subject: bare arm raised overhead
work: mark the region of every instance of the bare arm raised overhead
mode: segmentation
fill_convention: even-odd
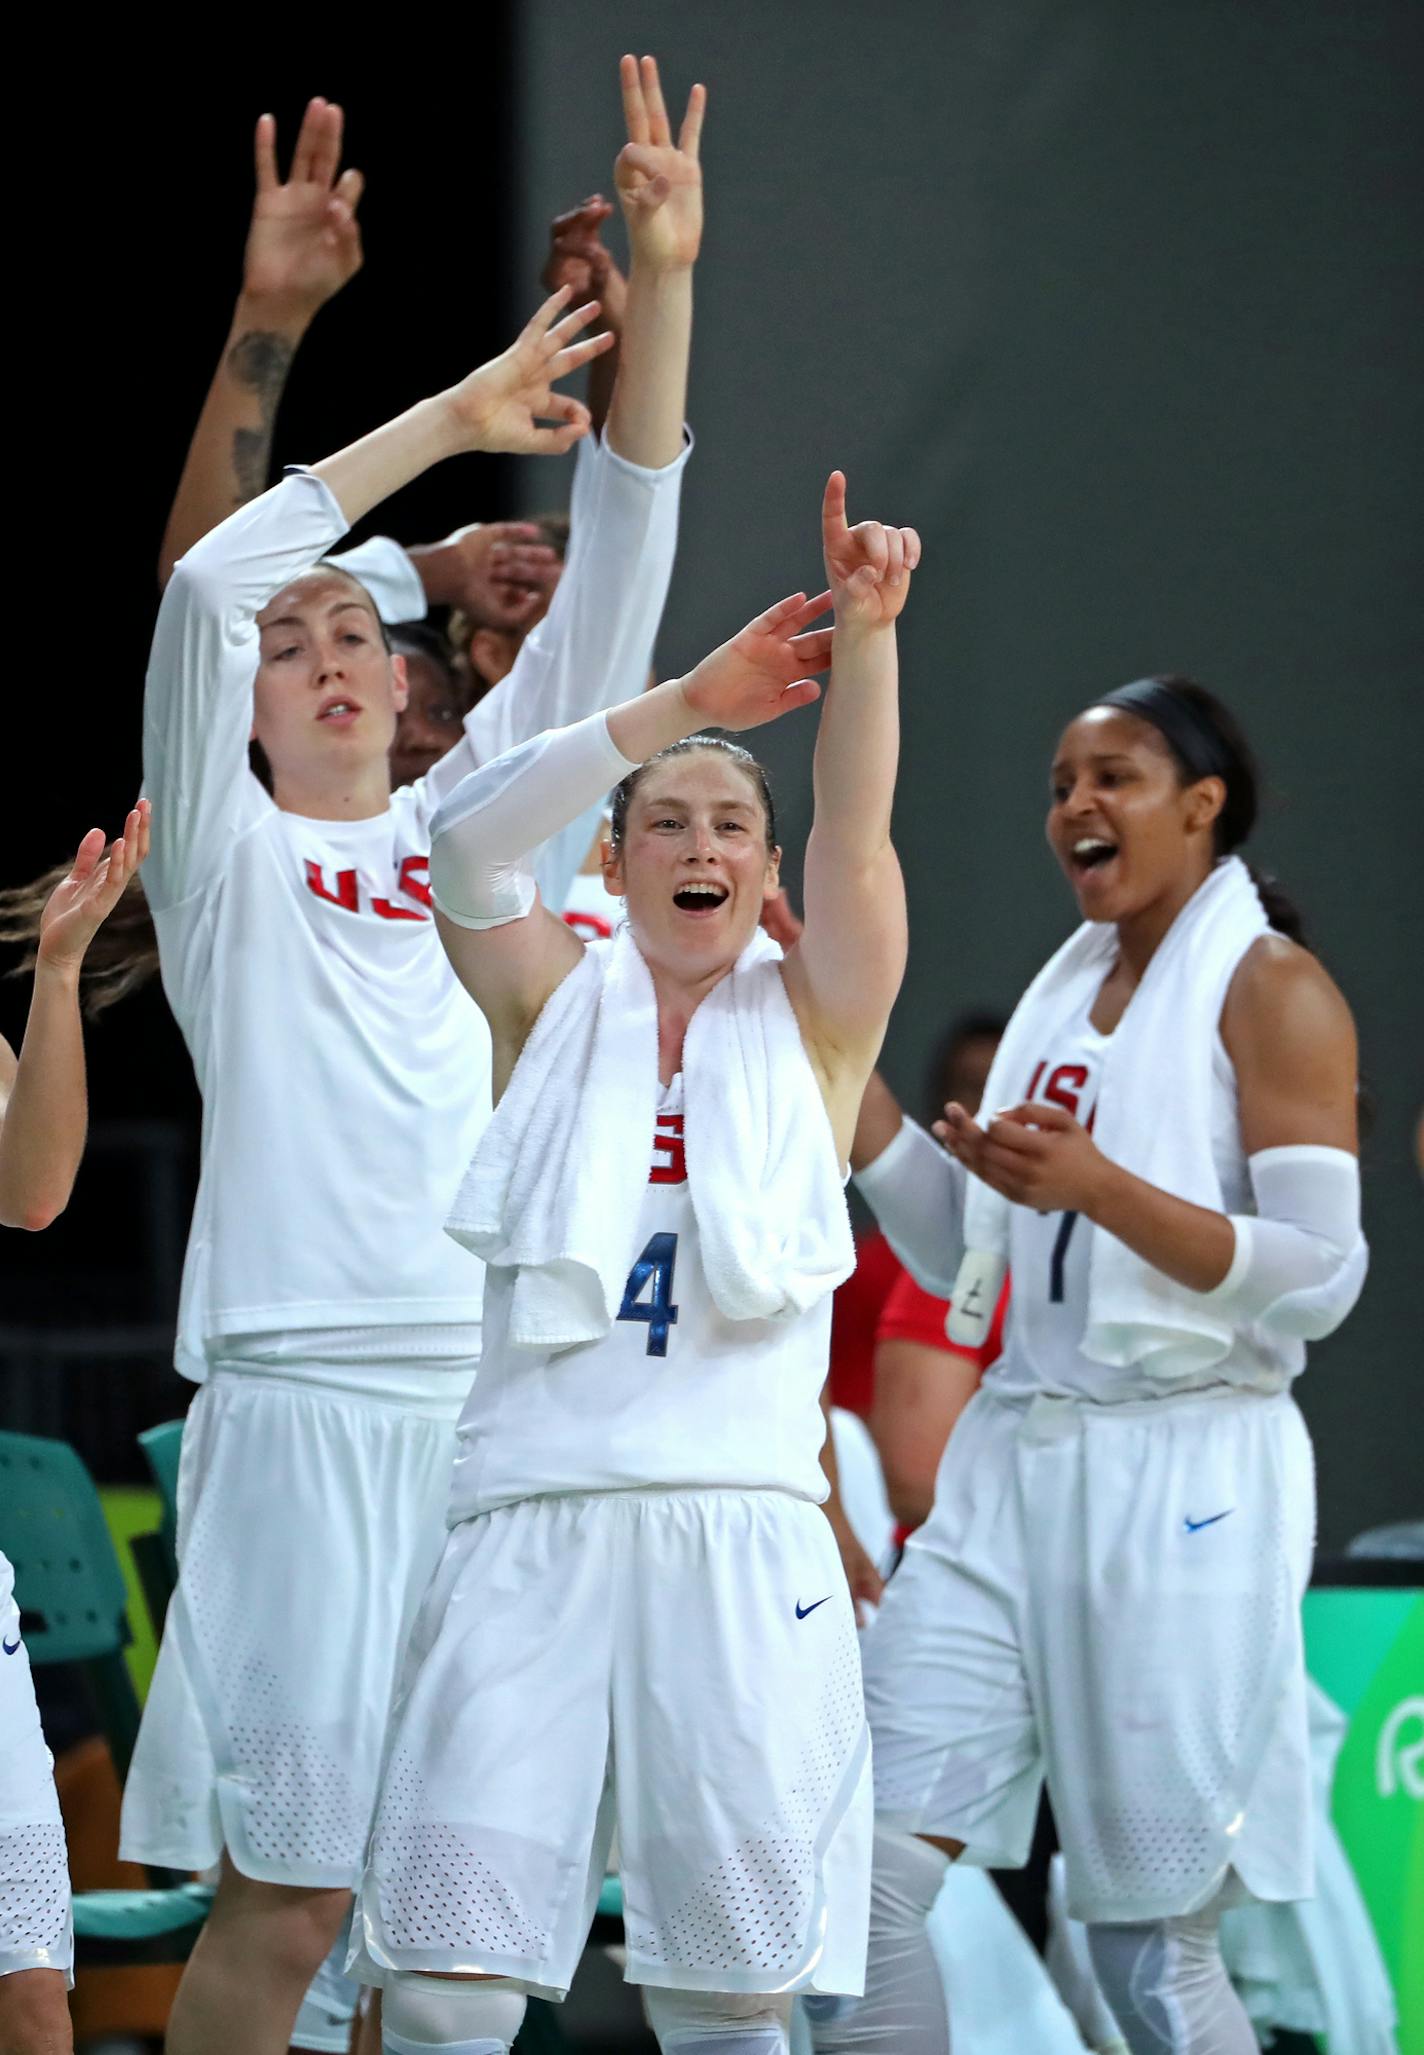
[[[890,835],[899,738],[896,627],[921,550],[917,532],[869,522],[848,526],[844,475],[835,471],[827,483],[821,510],[825,567],[835,609],[835,659],[819,726],[814,763],[815,810],[805,858],[803,934],[786,956],[786,982],[813,1064],[817,1067],[843,1162],[847,1159],[865,1084],[873,1067],[903,973],[907,948],[904,884]]]
[[[339,172],[345,119],[340,107],[317,96],[306,109],[286,182],[277,173],[275,117],[262,114],[255,135],[256,192],[244,257],[242,284],[229,333],[194,434],[163,538],[159,577],[165,586],[179,557],[227,516],[265,490],[276,415],[297,349],[316,314],[361,269],[363,254],[356,214],[364,184],[359,170]]]
[[[0,1037],[0,1224],[34,1230],[47,1226],[67,1205],[83,1152],[87,1127],[87,1094],[78,982],[85,952],[148,852],[149,807],[143,800],[129,814],[123,835],[106,852],[104,832],[96,827],[83,838],[70,871],[53,892],[40,918],[31,1004],[18,1061]]]

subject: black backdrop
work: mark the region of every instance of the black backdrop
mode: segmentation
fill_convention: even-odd
[[[85,47],[82,62],[49,71],[57,86],[29,170],[32,206],[11,222],[12,247],[33,279],[22,425],[41,431],[9,516],[24,522],[12,545],[19,582],[10,609],[22,662],[11,678],[21,746],[0,834],[0,879],[18,882],[66,854],[89,824],[118,824],[140,783],[140,689],[157,596],[155,569],[165,514],[233,306],[252,191],[252,129],[260,111],[276,113],[283,171],[307,96],[318,91],[347,107],[347,160],[364,171],[365,269],[317,319],[297,360],[276,436],[275,461],[315,460],[487,357],[507,340],[511,299],[509,194],[516,174],[509,120],[511,52],[506,8],[484,6],[466,48],[440,60],[414,40],[394,65],[368,39],[283,27],[277,55],[242,49],[200,63],[154,28],[153,74],[139,87],[135,43]],[[134,1313],[130,1278],[148,1222],[129,1159],[99,1153],[85,1169],[69,1213],[42,1237],[0,1236],[0,1325]],[[88,1034],[93,1121],[172,1119],[195,1138],[199,1106],[186,1053],[156,982]],[[477,458],[441,467],[394,500],[384,520],[407,540],[433,539],[459,522],[510,512],[514,482],[501,459]],[[0,982],[0,1026],[16,1046],[24,1023],[24,988]]]

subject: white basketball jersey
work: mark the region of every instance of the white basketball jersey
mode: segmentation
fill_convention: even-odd
[[[617,1317],[605,1337],[551,1354],[510,1347],[507,1336],[514,1271],[492,1266],[487,1273],[482,1367],[461,1416],[450,1512],[451,1523],[511,1501],[539,1495],[644,1488],[769,1489],[819,1503],[828,1493],[819,1457],[825,1431],[819,1401],[828,1363],[831,1297],[794,1320],[730,1321],[719,1312],[707,1288],[684,1160],[682,1080],[679,1075],[661,1097],[636,1240],[638,1250]]]
[[[1163,1386],[1133,1366],[1113,1367],[1084,1355],[1092,1224],[1077,1213],[1040,1213],[1019,1204],[1011,1209],[1009,1254],[1011,1290],[1003,1353],[986,1375],[986,1386],[1000,1391],[1075,1394],[1103,1401],[1162,1396]],[[1030,1076],[1022,1079],[1022,1098],[1061,1106],[1092,1131],[1103,1060],[1111,1038],[1091,1026],[1091,1002],[1046,1039]],[[1214,1048],[1210,1140],[1226,1212],[1252,1211],[1248,1173],[1240,1135],[1235,1073],[1218,1033]],[[1283,1381],[1276,1353],[1253,1348],[1249,1331],[1243,1334],[1226,1363],[1202,1381],[1276,1390]]]

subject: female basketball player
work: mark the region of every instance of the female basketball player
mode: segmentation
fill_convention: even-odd
[[[160,611],[145,698],[145,776],[158,819],[148,884],[168,991],[204,1089],[203,1168],[183,1284],[179,1366],[202,1384],[184,1432],[179,1579],[125,1797],[124,1853],[177,1869],[224,1861],[213,1912],[189,1964],[169,2023],[169,2055],[275,2055],[286,2047],[302,1991],[335,1939],[362,1866],[392,1681],[415,1605],[438,1556],[456,1416],[478,1360],[481,1277],[440,1228],[488,1113],[488,1034],[437,945],[427,883],[430,812],[465,770],[535,730],[636,692],[642,684],[674,554],[693,263],[700,235],[699,88],[675,144],[651,59],[622,73],[630,139],[616,171],[634,249],[619,377],[603,442],[579,452],[573,553],[550,610],[506,681],[470,715],[462,743],[426,779],[391,795],[387,757],[405,684],[365,589],[321,562],[349,525],[439,459],[466,449],[562,450],[580,438],[587,411],[548,385],[595,352],[557,294],[504,356],[307,473],[291,476],[202,538],[175,569]],[[597,807],[558,846],[541,852],[540,873],[555,902],[589,843]],[[247,770],[249,733],[267,756],[271,796]]]
[[[79,998],[80,969],[87,949],[148,852],[149,806],[141,800],[107,854],[102,830],[92,829],[81,843],[72,868],[52,895],[40,919],[31,1003],[19,1059],[0,1037],[0,1223],[34,1231],[48,1226],[68,1202],[84,1147],[87,1124],[87,1094]],[[0,1552],[0,2047],[17,2055],[63,2055],[73,2046],[66,1996],[74,1958],[65,1838],[48,1754],[42,1735],[8,1559]]]
[[[863,1963],[869,1784],[854,1616],[828,1521],[819,1460],[831,1290],[853,1261],[841,1166],[904,964],[904,896],[889,832],[898,732],[895,627],[920,550],[914,531],[845,524],[843,477],[832,475],[823,512],[829,593],[778,604],[689,674],[601,716],[539,739],[465,781],[437,816],[431,879],[450,958],[489,1018],[502,1102],[453,1213],[450,1231],[489,1258],[486,1355],[461,1423],[449,1542],[416,1632],[360,1903],[363,1964],[384,1980],[388,2049],[508,2050],[531,1990],[562,1996],[576,1967],[617,1817],[630,1964],[664,2049],[769,2055],[783,2048],[792,1989],[857,1990]],[[787,958],[757,929],[780,859],[764,774],[746,752],[697,730],[751,728],[814,699],[832,636],[807,625],[834,598],[835,663],[815,756],[816,816],[805,859],[806,932]],[[628,927],[588,949],[541,905],[521,854],[619,776],[612,835]]]
[[[1216,1923],[1234,1895],[1286,1900],[1311,1892],[1310,1784],[1299,1610],[1314,1535],[1311,1448],[1289,1391],[1307,1340],[1328,1334],[1349,1312],[1364,1279],[1355,1124],[1356,1044],[1348,1008],[1318,961],[1285,933],[1283,904],[1233,856],[1257,816],[1257,773],[1236,721],[1190,680],[1154,678],[1112,692],[1068,725],[1053,760],[1047,837],[1087,920],[1031,985],[990,1073],[982,1128],[951,1104],[940,1130],[953,1161],[907,1125],[861,1185],[927,1288],[953,1293],[957,1317],[988,1319],[1006,1258],[1014,1281],[1005,1348],[948,1442],[931,1520],[910,1543],[866,1655],[878,1817],[866,1998],[817,2037],[821,2051],[890,2047],[921,2055],[949,2047],[943,2000],[923,1929],[949,1856],[1005,1866],[1023,1861],[1045,1772],[1067,1860],[1070,1909],[1089,1924],[1096,1971],[1134,2055],[1250,2055],[1256,2041],[1220,1963]]]

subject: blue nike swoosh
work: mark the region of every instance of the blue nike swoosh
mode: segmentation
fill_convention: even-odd
[[[17,1639],[13,1644],[5,1641],[0,1641],[0,1647],[3,1647],[3,1651],[5,1655],[11,1655],[17,1652],[21,1645],[21,1640]]]
[[[799,1602],[795,1606],[797,1620],[802,1620],[819,1607],[829,1601],[830,1593],[823,1599],[816,1601],[811,1605],[803,1608]]]
[[[1193,1521],[1190,1517],[1186,1517],[1184,1523],[1188,1532],[1195,1532],[1214,1524],[1229,1516],[1235,1509],[1229,1508],[1204,1520]]]

